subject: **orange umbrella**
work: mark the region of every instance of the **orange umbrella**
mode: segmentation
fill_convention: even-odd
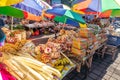
[[[80,1],[82,2],[79,2],[73,5],[73,9],[79,12],[80,11],[86,12],[84,13],[86,14],[95,14],[100,15],[105,17],[116,16],[120,16],[120,14],[118,14],[120,11],[120,0],[79,0]],[[75,0],[77,1],[79,1],[77,0]]]

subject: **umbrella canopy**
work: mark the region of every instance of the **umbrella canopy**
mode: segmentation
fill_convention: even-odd
[[[120,17],[120,9],[115,9],[113,10],[108,10],[100,14],[99,17],[110,17],[108,16],[116,17]]]
[[[60,16],[64,15],[66,11],[66,9],[58,8],[52,8],[54,9],[50,9],[46,10],[46,13],[48,13]]]
[[[5,7],[0,7],[0,14],[11,16],[18,18],[23,18],[27,19],[40,21],[41,19],[41,18],[29,13],[28,12],[17,9],[10,6],[3,6]],[[33,17],[34,17],[34,18],[33,19]]]
[[[56,15],[45,13],[42,15],[46,17],[46,18],[53,19],[55,16]]]
[[[51,7],[56,8],[61,8],[69,10],[70,10],[72,9],[68,6],[64,4],[55,4]]]
[[[89,12],[89,10],[92,11],[90,10],[98,12],[103,12],[107,10],[114,9],[120,9],[120,6],[117,2],[117,0],[85,0],[87,1],[83,1],[79,3],[74,5],[73,8],[78,9],[76,10],[87,9]],[[108,4],[109,1],[109,6]],[[82,5],[83,4],[85,5]]]
[[[64,16],[57,16],[53,19],[55,20],[53,21],[60,22],[71,25],[76,27],[80,27],[80,23],[71,19]]]
[[[42,14],[42,10],[45,9],[49,9],[53,7],[50,6],[45,2],[41,0],[24,0],[24,1],[18,4],[14,5],[14,7],[21,9],[36,15],[39,16]]]
[[[85,14],[96,14],[107,11],[107,10],[112,10],[116,9],[116,10],[120,9],[120,3],[119,5],[120,2],[117,0],[85,0],[87,1],[80,0],[81,2],[74,5],[73,8],[73,9],[78,11],[82,10],[83,11],[87,13]],[[108,14],[112,14],[113,11],[109,11],[110,13]],[[108,4],[109,1],[109,6]],[[84,4],[84,5],[83,6],[83,4]],[[107,12],[107,13],[108,13],[109,12]]]
[[[9,6],[15,4],[16,4],[23,1],[24,0],[0,0],[0,6]]]
[[[74,20],[84,24],[85,22],[80,14],[73,12],[73,11],[60,8],[52,8],[54,9],[49,9],[45,12],[52,14],[60,16],[65,16],[69,18],[74,19]]]

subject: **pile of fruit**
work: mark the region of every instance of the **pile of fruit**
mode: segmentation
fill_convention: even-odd
[[[53,63],[53,67],[60,71],[61,72],[64,70],[68,70],[67,64],[68,65],[70,65],[70,63],[68,59],[66,58],[62,58],[57,60]]]
[[[46,64],[47,64],[60,71],[61,73],[65,71],[68,71],[72,66],[71,67],[72,64],[68,58],[64,55],[62,54],[61,49],[61,45],[58,43],[50,42],[50,40],[45,44],[40,44],[40,45],[36,47],[35,52],[36,50],[36,59]]]
[[[35,52],[36,50],[36,58],[41,61],[45,63],[47,63],[51,62],[52,59],[57,59],[61,57],[60,52],[61,51],[60,46],[59,44],[51,42],[49,42],[45,44],[40,44],[40,45],[36,47]]]

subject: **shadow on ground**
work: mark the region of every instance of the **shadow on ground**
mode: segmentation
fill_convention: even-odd
[[[84,71],[85,66],[82,67],[83,71],[82,69],[81,73],[76,72],[76,70],[74,70],[66,76],[63,80],[120,80],[120,53],[119,55],[120,51],[120,47],[119,47],[114,61],[112,61],[112,56],[107,54],[106,53],[103,59],[102,59],[98,57],[99,56],[95,54],[93,58],[92,66],[90,72],[89,72],[87,77],[84,79],[83,78],[84,75],[82,74]]]

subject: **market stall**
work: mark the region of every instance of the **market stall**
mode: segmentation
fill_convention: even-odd
[[[0,47],[0,51],[4,53],[13,56],[13,59],[12,57],[10,58],[14,60],[14,56],[21,59],[21,55],[22,56],[26,57],[24,59],[28,57],[36,60],[50,66],[56,70],[60,71],[60,72],[62,76],[57,76],[61,79],[63,79],[66,75],[72,71],[72,70],[77,68],[77,71],[80,72],[80,69],[81,65],[86,64],[88,67],[90,69],[92,61],[92,58],[96,50],[105,45],[104,42],[106,41],[106,37],[102,31],[101,30],[101,34],[99,30],[99,34],[94,31],[93,29],[87,28],[83,28],[81,29],[76,31],[72,30],[68,30],[62,29],[58,34],[57,38],[54,38],[54,36],[52,36],[48,39],[47,43],[37,45],[37,46],[32,42],[25,39],[20,40],[19,37],[12,36],[14,37],[16,41],[15,42],[11,44],[10,42],[5,44],[6,45],[1,48]],[[31,68],[33,67],[29,65],[25,65],[28,66]],[[14,74],[13,74],[15,77],[20,78]],[[20,34],[18,33],[20,32],[15,32],[15,36],[17,33]],[[7,56],[6,54],[4,58],[6,58]],[[20,62],[21,66],[23,65]],[[18,62],[19,61],[15,60],[16,61]],[[41,74],[42,73],[38,72],[39,73]],[[41,76],[44,77],[44,75]],[[8,66],[10,67],[9,64]],[[4,31],[6,31],[5,29]],[[26,76],[28,76],[27,74]],[[15,56],[16,55],[18,56]]]
[[[87,76],[87,73],[90,69],[92,65],[92,59],[95,52],[99,52],[102,47],[102,53],[99,54],[103,55],[105,51],[104,47],[107,39],[106,34],[103,27],[101,29],[98,25],[90,24],[85,24],[85,21],[83,20],[82,15],[80,15],[76,13],[71,10],[57,9],[58,8],[54,9],[48,10],[46,12],[58,14],[54,18],[55,21],[64,23],[62,25],[58,25],[58,24],[48,21],[36,22],[31,24],[27,22],[24,24],[24,28],[20,29],[16,28],[15,30],[11,30],[4,28],[2,29],[6,35],[6,42],[4,46],[0,48],[0,52],[4,53],[3,54],[1,58],[0,56],[0,62],[4,64],[6,66],[1,68],[3,69],[3,70],[8,72],[12,79],[13,80],[31,80],[29,79],[36,80],[62,80],[68,74],[73,70],[76,69],[79,73],[81,70],[81,66],[83,65],[87,65],[86,69],[85,76]],[[37,36],[41,34],[44,34],[39,38],[37,40],[33,38],[27,39],[31,36]],[[50,34],[49,32],[55,33],[55,35],[43,35],[46,34]],[[68,27],[71,25],[75,27],[75,28]],[[29,30],[25,30],[26,26]],[[6,76],[4,77],[9,78],[10,77]],[[52,26],[55,28],[50,28]],[[65,24],[69,24],[70,25],[65,25]],[[83,28],[82,26],[86,25]],[[81,27],[81,28],[77,28],[77,27]],[[61,16],[58,15],[60,14]]]

